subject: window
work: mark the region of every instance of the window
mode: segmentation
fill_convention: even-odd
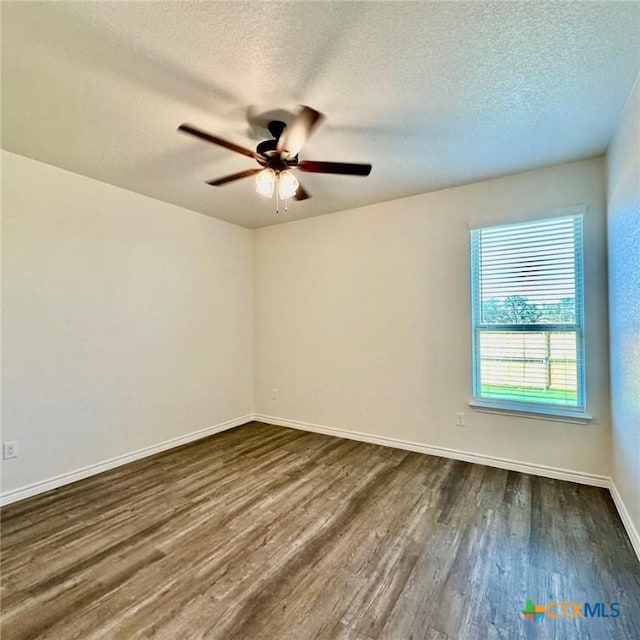
[[[582,215],[572,215],[529,222],[475,229],[471,232],[473,354],[473,386],[474,404],[488,407],[566,415],[585,416],[582,249]]]

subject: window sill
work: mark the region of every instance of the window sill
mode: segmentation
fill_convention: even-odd
[[[489,413],[508,415],[557,422],[563,422],[579,424],[587,424],[593,420],[593,416],[580,412],[565,411],[548,407],[540,408],[528,406],[526,408],[514,404],[498,403],[479,399],[475,399],[469,402],[469,406],[475,411]]]

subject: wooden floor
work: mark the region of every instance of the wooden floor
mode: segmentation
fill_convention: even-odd
[[[640,567],[607,491],[595,488],[309,433],[253,423],[15,504],[2,510],[2,639],[134,639],[138,638],[248,640],[417,640],[562,639],[599,640],[640,638]],[[520,614],[528,598],[539,604],[555,601],[620,602],[621,617],[529,620]]]

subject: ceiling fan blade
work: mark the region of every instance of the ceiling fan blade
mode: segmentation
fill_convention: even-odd
[[[223,147],[249,157],[256,159],[260,157],[257,153],[249,149],[245,148],[201,130],[191,125],[185,123],[178,126],[178,131],[192,135],[206,141]]]
[[[306,141],[310,136],[314,129],[324,116],[319,112],[307,106],[302,105],[301,110],[291,123],[287,125],[284,131],[278,140],[277,150],[281,153],[284,158],[294,158],[299,153]]]
[[[294,198],[299,201],[305,200],[310,198],[311,196],[302,186],[300,183],[296,192]]]
[[[373,166],[368,164],[333,162],[325,162],[306,160],[302,160],[295,167],[301,171],[320,173],[340,174],[345,175],[368,176]]]
[[[212,186],[221,186],[233,181],[254,175],[258,173],[264,169],[260,168],[253,168],[246,170],[228,175],[218,179],[213,179],[205,182]]]

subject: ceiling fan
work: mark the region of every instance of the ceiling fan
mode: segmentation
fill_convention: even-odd
[[[275,191],[276,197],[285,201],[285,209],[287,199],[305,200],[311,196],[301,185],[291,169],[305,172],[363,176],[370,175],[372,166],[368,164],[299,160],[298,155],[306,141],[324,116],[318,111],[303,105],[292,121],[288,124],[279,120],[269,121],[268,128],[273,138],[259,143],[254,151],[208,133],[186,123],[179,126],[178,131],[192,135],[206,141],[226,148],[254,159],[261,166],[252,168],[216,179],[208,180],[207,184],[214,186],[222,186],[236,180],[256,175],[256,192],[267,197],[272,197]]]

